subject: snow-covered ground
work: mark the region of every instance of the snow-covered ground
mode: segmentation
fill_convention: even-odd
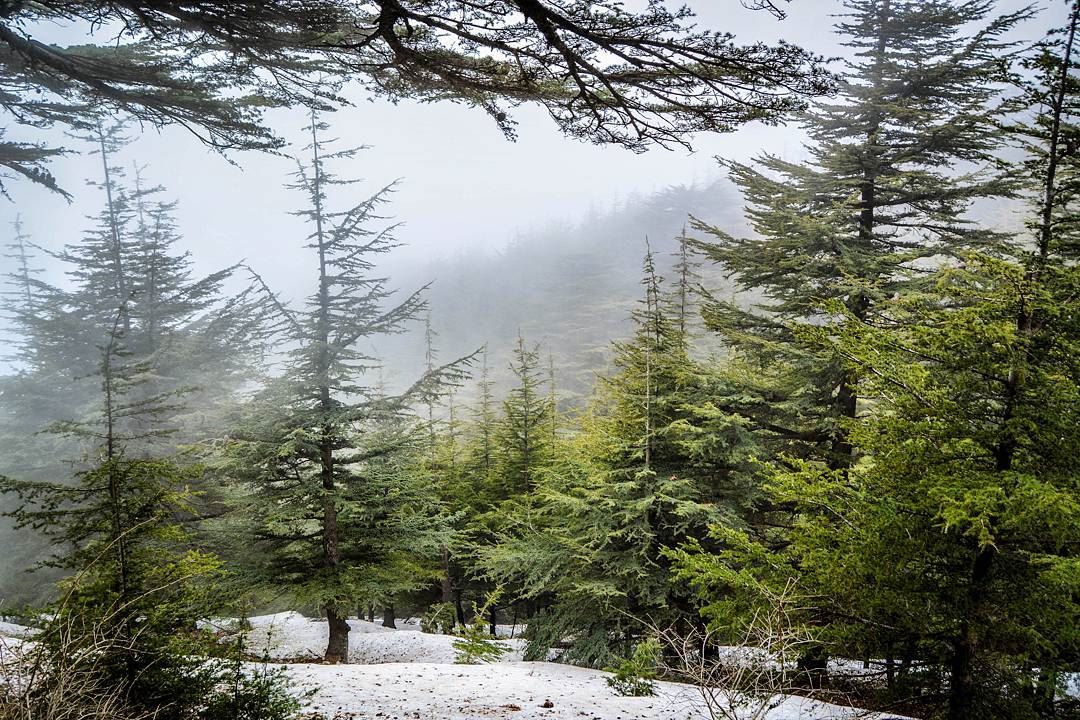
[[[326,665],[318,663],[326,644],[326,622],[289,612],[251,618],[245,640],[248,651],[273,661],[288,660],[287,672],[297,691],[307,696],[305,712],[318,714],[332,720],[466,720],[498,718],[563,720],[701,720],[708,717],[697,690],[689,686],[658,682],[656,696],[634,698],[617,695],[606,683],[608,673],[548,662],[521,662],[522,639],[503,640],[509,651],[502,662],[488,665],[456,665],[452,636],[421,633],[416,623],[399,621],[397,630],[361,620],[349,620],[350,665]],[[784,698],[763,716],[769,720],[833,720],[888,717],[795,697]],[[235,628],[235,622],[218,623],[221,628]]]
[[[657,695],[649,697],[622,697],[613,692],[606,682],[607,673],[559,664],[540,662],[507,662],[490,665],[452,665],[432,663],[365,665],[290,665],[287,672],[298,689],[315,690],[304,710],[340,720],[475,720],[497,718],[521,720],[702,720],[708,717],[694,688],[671,683],[658,683]],[[770,720],[833,720],[863,718],[881,720],[890,716],[872,714],[797,697],[787,697],[764,716]]]
[[[453,664],[456,656],[452,636],[431,634],[420,632],[418,623],[399,622],[399,629],[395,630],[361,620],[349,619],[349,659],[351,663],[368,664],[391,663],[424,663]],[[277,660],[300,661],[319,661],[325,650],[327,638],[327,626],[324,619],[308,618],[294,612],[276,614],[249,618],[251,629],[245,633],[245,646],[250,655]],[[521,660],[524,642],[518,638],[499,641],[508,649],[504,659],[510,661]],[[222,623],[229,627],[233,623]]]
[[[0,638],[16,638],[23,639],[29,637],[33,630],[24,626],[4,621],[0,621]]]
[[[695,687],[665,682],[657,683],[657,694],[649,697],[622,697],[607,685],[608,673],[550,662],[520,662],[523,640],[504,640],[511,651],[503,662],[487,665],[454,665],[453,637],[420,633],[416,624],[402,623],[398,631],[363,621],[350,620],[350,664],[328,665],[316,662],[325,647],[326,622],[290,612],[248,619],[252,628],[245,633],[248,650],[273,662],[290,661],[284,666],[295,691],[304,699],[304,718],[334,720],[704,720],[709,717]],[[752,707],[740,717],[744,720],[884,720],[893,716],[870,713],[798,697],[784,697],[759,716]],[[18,625],[0,624],[0,663],[33,631]],[[227,634],[239,627],[236,620],[204,623]]]

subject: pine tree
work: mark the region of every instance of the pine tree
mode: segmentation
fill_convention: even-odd
[[[1080,528],[1076,471],[1079,326],[1074,311],[1078,278],[1072,237],[1077,209],[1073,180],[1077,161],[1067,148],[1076,133],[1076,33],[1080,7],[1072,3],[1067,23],[1025,60],[1003,135],[1026,149],[1026,160],[1006,166],[1033,210],[1027,232],[994,247],[968,252],[920,277],[920,290],[877,301],[876,317],[861,317],[837,301],[829,309],[844,322],[800,331],[804,343],[840,357],[866,401],[867,413],[848,428],[859,461],[847,469],[832,468],[819,460],[795,460],[773,467],[769,490],[775,502],[790,505],[796,519],[779,553],[734,533],[719,533],[728,550],[721,555],[685,554],[678,561],[683,572],[713,604],[714,618],[727,615],[725,598],[753,596],[755,587],[794,579],[809,602],[801,621],[816,625],[838,655],[886,658],[886,678],[891,697],[917,698],[927,716],[957,719],[1056,717],[1061,670],[1079,658],[1076,562]]]
[[[565,638],[574,639],[563,658],[593,666],[610,665],[641,631],[640,617],[660,623],[693,621],[694,611],[686,593],[671,584],[663,550],[704,534],[709,525],[736,520],[739,494],[733,481],[745,468],[748,457],[744,431],[707,405],[708,373],[688,357],[686,340],[679,325],[678,296],[665,292],[651,250],[643,260],[643,299],[634,314],[635,334],[629,341],[615,343],[615,374],[603,379],[577,436],[558,443],[531,493],[520,500],[497,535],[498,543],[480,550],[482,567],[494,581],[510,583],[518,596],[542,608],[529,619],[530,657],[540,657]]]
[[[543,390],[544,381],[541,366],[539,345],[530,347],[519,334],[510,367],[517,383],[508,393],[503,403],[503,412],[498,431],[498,475],[502,497],[507,498],[526,493],[535,487],[538,471],[547,458],[551,448],[545,428],[554,410]]]
[[[725,406],[755,422],[762,437],[778,451],[827,459],[836,468],[848,467],[853,457],[844,426],[856,416],[860,399],[836,356],[822,355],[800,343],[793,324],[830,322],[822,303],[838,300],[857,321],[874,319],[876,303],[919,286],[927,262],[998,242],[1002,237],[973,225],[964,215],[976,199],[1008,196],[1015,188],[994,172],[999,99],[1005,57],[1013,50],[1005,34],[1031,12],[1027,10],[989,19],[994,4],[985,0],[849,0],[837,30],[854,54],[837,100],[817,103],[802,122],[810,137],[809,160],[802,165],[766,154],[753,165],[725,163],[748,201],[748,214],[758,238],[735,238],[699,222],[694,226],[713,238],[697,245],[745,290],[764,295],[756,308],[712,298],[703,310],[707,324],[725,338],[735,354]],[[968,31],[973,22],[984,24],[971,36]]]
[[[82,650],[96,655],[93,672],[105,675],[107,685],[120,688],[137,707],[169,713],[192,705],[191,695],[171,695],[182,675],[197,665],[187,663],[173,645],[178,633],[214,608],[204,589],[219,565],[214,557],[185,547],[184,519],[192,512],[188,487],[201,471],[168,458],[137,456],[128,452],[128,445],[170,433],[166,421],[176,393],[147,394],[141,390],[153,375],[153,367],[129,354],[124,343],[123,318],[127,310],[120,306],[106,343],[99,348],[100,409],[94,418],[58,422],[52,432],[74,436],[90,446],[89,459],[75,477],[76,483],[3,479],[0,491],[16,495],[21,503],[9,513],[18,528],[32,528],[51,538],[54,553],[44,564],[74,573],[65,583],[65,592],[40,642],[60,650],[66,642],[70,650],[85,641],[94,647]],[[192,692],[200,697],[207,688],[195,683],[195,672],[187,677]]]
[[[117,308],[125,308],[121,323],[126,352],[155,365],[154,381],[145,390],[151,393],[198,388],[174,413],[196,419],[190,408],[200,407],[198,421],[206,426],[237,386],[247,381],[252,362],[260,353],[266,309],[251,288],[231,297],[223,296],[223,284],[236,270],[228,267],[203,277],[194,277],[190,254],[176,250],[181,239],[174,222],[175,203],[158,200],[164,189],[146,185],[139,168],[132,188],[127,187],[117,156],[127,143],[122,122],[108,125],[101,121],[92,136],[102,167],[101,179],[90,183],[104,195],[104,206],[80,242],[68,244],[51,256],[65,267],[68,283],[58,287],[34,277],[24,281],[38,298],[33,312],[15,312],[15,325],[20,338],[16,360],[26,372],[41,379],[41,393],[57,396],[59,386],[65,386],[63,403],[70,409],[92,401],[92,384],[78,381],[93,375],[98,362],[95,349],[108,338]],[[180,425],[188,440],[194,439],[193,428]]]
[[[2,255],[13,263],[14,270],[6,275],[7,283],[11,288],[3,294],[9,300],[5,303],[13,320],[18,321],[34,313],[36,305],[36,293],[35,276],[43,271],[39,268],[31,266],[33,255],[29,236],[25,231],[21,216],[17,216],[12,224],[13,234],[12,240],[6,246],[8,251]]]
[[[173,431],[166,436],[129,427],[124,451],[130,458],[170,456],[177,445],[220,430],[222,413],[236,389],[249,380],[252,363],[260,355],[265,311],[261,300],[250,289],[226,298],[221,288],[233,271],[232,267],[200,278],[193,275],[191,256],[176,249],[181,240],[173,219],[175,203],[159,201],[162,188],[146,186],[138,170],[134,187],[128,188],[117,155],[124,147],[123,125],[101,122],[94,127],[93,145],[101,160],[101,179],[89,183],[103,194],[104,206],[80,242],[73,242],[50,254],[68,274],[66,284],[51,284],[30,267],[28,239],[19,238],[20,271],[9,278],[12,292],[5,294],[5,309],[12,321],[13,360],[18,373],[0,399],[6,451],[2,471],[26,481],[53,481],[68,474],[63,459],[92,451],[84,439],[38,432],[63,419],[90,421],[99,413],[100,348],[112,339],[116,320],[126,360],[147,368],[138,385],[128,388],[128,402],[170,396],[174,399],[156,408],[155,421]],[[208,503],[217,491],[202,493],[193,502]],[[128,426],[149,420],[149,415],[127,417]]]
[[[251,421],[229,439],[228,468],[251,487],[254,495],[240,499],[262,555],[261,580],[290,590],[295,598],[318,605],[326,615],[329,629],[326,659],[339,662],[348,660],[348,626],[345,612],[362,599],[373,600],[381,579],[392,574],[397,578],[379,593],[381,601],[391,601],[393,592],[431,582],[429,573],[390,573],[394,567],[412,570],[399,562],[410,546],[421,557],[446,540],[431,501],[409,513],[410,494],[419,488],[403,478],[411,464],[402,462],[401,453],[426,447],[427,429],[408,421],[411,404],[439,394],[446,383],[460,379],[463,368],[461,361],[434,368],[403,394],[385,397],[363,379],[378,368],[378,361],[363,349],[370,339],[401,331],[427,307],[420,290],[398,303],[388,303],[394,292],[374,271],[376,257],[394,248],[393,227],[371,228],[394,186],[386,187],[360,204],[340,212],[329,209],[330,189],[352,183],[337,178],[327,168],[328,162],[354,158],[356,150],[330,151],[322,135],[328,127],[314,116],[309,124],[311,162],[300,164],[291,187],[305,194],[308,205],[297,213],[310,227],[307,246],[315,257],[317,288],[302,309],[277,303],[283,322],[282,345],[289,353],[284,376],[271,382],[250,410]],[[386,500],[376,502],[377,490],[387,492]]]

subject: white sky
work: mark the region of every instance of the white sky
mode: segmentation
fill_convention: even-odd
[[[499,248],[521,232],[559,220],[575,221],[592,208],[604,208],[629,195],[717,177],[715,155],[745,160],[765,149],[792,158],[801,154],[801,136],[795,128],[748,126],[733,134],[693,137],[694,151],[656,149],[640,155],[614,147],[597,147],[561,136],[541,108],[525,107],[517,110],[520,140],[510,144],[482,111],[449,104],[428,105],[363,101],[325,118],[344,145],[371,145],[348,167],[337,165],[338,175],[369,180],[348,190],[358,200],[371,189],[399,177],[404,181],[389,212],[406,224],[398,236],[409,246],[398,251],[397,261],[452,255],[481,248]],[[147,180],[167,186],[167,197],[179,200],[179,226],[200,270],[206,271],[246,258],[287,294],[298,295],[297,267],[307,259],[300,247],[305,232],[298,220],[286,214],[303,200],[283,187],[294,164],[285,158],[251,153],[233,155],[238,167],[209,152],[186,132],[174,128],[160,132],[150,129],[122,154],[122,165],[148,164]],[[52,171],[77,198],[73,204],[24,182],[9,184],[13,202],[0,200],[0,240],[18,213],[35,241],[54,250],[78,238],[102,203],[101,192],[82,186],[81,179],[96,175],[98,158],[84,155],[57,160]],[[734,32],[740,42],[787,40],[832,57],[842,53],[830,31],[836,0],[793,0],[788,19],[779,22],[766,12],[745,10],[737,0],[692,0],[702,27]],[[303,147],[305,115],[301,110],[272,112],[270,122],[281,135]],[[1032,38],[1041,34],[1040,21],[1029,30]],[[1001,9],[1021,6],[1018,0],[1007,0]],[[1041,0],[1056,11],[1064,2]]]

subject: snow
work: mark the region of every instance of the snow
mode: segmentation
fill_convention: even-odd
[[[659,682],[655,697],[624,697],[615,693],[606,682],[609,673],[548,662],[521,662],[522,639],[503,641],[512,650],[502,662],[486,665],[456,665],[452,636],[420,633],[415,622],[399,621],[399,630],[360,620],[349,620],[350,665],[318,664],[326,644],[326,621],[289,612],[251,618],[245,641],[249,652],[276,661],[291,661],[285,667],[296,692],[306,697],[305,711],[340,720],[465,720],[500,718],[523,720],[699,720],[709,717],[695,687]],[[770,720],[840,720],[862,718],[883,720],[887,717],[798,697],[785,697],[761,717]],[[235,621],[219,623],[221,627],[236,627]]]
[[[671,683],[659,683],[655,697],[623,697],[614,693],[606,684],[607,673],[560,664],[541,662],[506,662],[489,665],[450,665],[430,663],[363,665],[288,665],[287,671],[297,690],[313,692],[304,711],[344,720],[369,718],[383,720],[465,720],[500,718],[526,720],[702,720],[708,716],[693,687]],[[787,697],[764,716],[769,720],[836,720],[862,718],[881,720],[892,716],[867,713],[798,697]]]
[[[0,638],[17,638],[24,639],[30,636],[33,632],[32,628],[4,621],[0,621]]]
[[[521,661],[522,639],[503,641],[513,650],[504,661],[487,665],[454,665],[453,637],[418,632],[416,622],[399,621],[400,629],[391,629],[361,620],[350,620],[350,664],[330,665],[318,663],[326,643],[326,621],[288,612],[251,618],[245,637],[248,651],[277,662],[288,661],[284,666],[292,687],[304,703],[305,717],[320,716],[334,720],[636,720],[705,720],[709,716],[695,687],[658,681],[656,695],[648,697],[622,697],[607,686],[608,673],[556,663]],[[760,716],[748,711],[740,720],[886,720],[896,717],[847,708],[791,695],[781,699]],[[0,665],[9,660],[32,630],[12,623],[0,623]],[[204,627],[221,632],[225,638],[240,629],[239,621],[223,619],[203,623]]]
[[[457,654],[452,645],[454,636],[421,633],[415,623],[401,623],[401,629],[395,630],[361,620],[349,619],[349,660],[353,663],[373,664],[382,663],[420,663],[453,664]],[[252,655],[275,660],[301,661],[322,659],[327,639],[327,626],[325,620],[317,618],[309,619],[293,611],[279,614],[248,618],[251,628],[245,639],[246,650]],[[524,647],[524,640],[517,639],[502,641],[508,650],[505,660],[520,660]]]

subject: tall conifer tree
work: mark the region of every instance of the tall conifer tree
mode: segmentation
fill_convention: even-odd
[[[876,303],[916,286],[928,261],[999,242],[1001,238],[972,224],[965,215],[976,199],[1007,196],[1015,189],[993,172],[998,118],[994,109],[1005,77],[1003,59],[1012,50],[1006,33],[1031,12],[1027,10],[990,19],[994,4],[988,0],[849,0],[836,30],[853,53],[837,100],[817,103],[802,122],[811,140],[805,164],[765,154],[753,165],[725,163],[748,201],[748,214],[758,237],[739,239],[699,222],[695,227],[712,237],[698,246],[744,289],[764,294],[764,299],[755,309],[713,298],[703,310],[708,324],[723,335],[747,369],[732,375],[727,407],[755,421],[763,438],[797,455],[824,457],[837,469],[853,461],[844,425],[857,415],[858,393],[836,356],[822,355],[800,343],[792,324],[828,322],[822,303],[837,300],[858,321],[874,319]],[[984,26],[972,35],[969,28],[980,22]]]
[[[261,579],[289,588],[295,597],[319,605],[325,614],[329,630],[325,659],[342,663],[348,656],[347,609],[355,606],[372,582],[410,542],[421,552],[432,549],[424,539],[441,532],[429,506],[427,524],[412,528],[417,534],[411,538],[396,532],[409,517],[399,506],[377,526],[383,541],[372,547],[364,546],[376,528],[370,522],[376,488],[390,492],[405,505],[403,479],[396,489],[384,471],[390,468],[403,472],[405,466],[392,458],[428,436],[423,424],[406,422],[411,403],[420,403],[463,375],[461,361],[433,368],[403,394],[385,397],[367,378],[378,368],[378,360],[366,350],[367,342],[384,334],[402,332],[409,322],[419,319],[427,306],[420,290],[395,303],[386,279],[375,274],[375,259],[396,247],[392,226],[373,228],[394,186],[387,186],[361,203],[341,212],[330,209],[331,189],[353,184],[330,173],[328,162],[354,158],[356,149],[331,151],[323,135],[328,127],[312,115],[308,162],[300,164],[291,187],[304,194],[308,205],[296,213],[310,228],[306,246],[314,257],[316,288],[303,307],[294,309],[279,302],[283,347],[288,348],[287,371],[264,391],[251,410],[252,422],[230,438],[229,464],[235,474],[250,484],[255,496],[243,500],[263,556]],[[419,586],[432,578],[414,574],[411,580]]]
[[[1075,460],[1080,424],[1080,327],[1075,310],[1080,278],[1076,267],[1077,158],[1070,148],[1077,136],[1077,35],[1080,5],[1070,2],[1067,22],[1025,59],[997,142],[1018,141],[1026,157],[1007,166],[1032,214],[1026,230],[1005,242],[965,252],[916,278],[921,289],[877,300],[874,316],[860,316],[838,298],[828,307],[840,321],[799,330],[805,346],[839,357],[867,401],[867,413],[848,428],[859,462],[848,468],[832,468],[822,461],[795,461],[773,468],[769,490],[775,502],[791,507],[796,519],[778,555],[733,533],[723,533],[726,555],[682,555],[679,565],[721,615],[728,598],[777,582],[796,581],[808,612],[796,620],[813,623],[837,653],[883,658],[890,695],[920,702],[925,716],[962,720],[1062,717],[1061,670],[1080,659],[1077,550],[1080,545],[1079,481]]]

